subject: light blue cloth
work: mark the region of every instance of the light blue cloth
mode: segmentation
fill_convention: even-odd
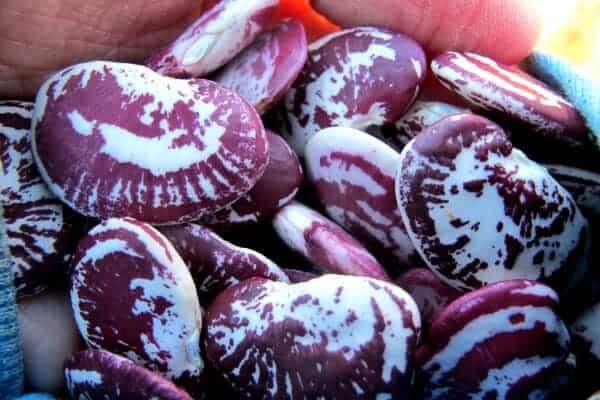
[[[54,400],[56,399],[52,395],[36,393],[32,393],[30,394],[24,395],[18,398],[17,400]]]
[[[6,246],[6,236],[4,226],[3,212],[0,205],[0,400],[5,400],[12,399],[19,395],[23,389],[23,366],[18,328],[16,297],[16,292],[13,283],[13,274],[10,260]]]
[[[549,85],[561,91],[568,100],[573,103],[587,121],[588,125],[595,135],[596,141],[600,143],[600,70],[593,80],[588,78],[577,72],[575,68],[567,62],[559,58],[549,54],[541,52],[534,52],[525,61],[524,66],[531,73]]]

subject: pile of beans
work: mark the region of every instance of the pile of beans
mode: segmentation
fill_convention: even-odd
[[[40,88],[34,103],[0,102],[1,187],[8,241],[19,298],[24,299],[66,280],[74,319],[87,349],[69,356],[64,365],[65,382],[72,399],[154,398],[159,399],[222,398],[284,399],[542,399],[588,396],[600,387],[592,375],[600,361],[600,296],[595,239],[600,213],[600,140],[591,133],[575,108],[553,90],[517,68],[471,53],[446,52],[429,61],[419,43],[404,35],[372,26],[337,31],[308,45],[303,25],[292,19],[269,25],[278,0],[220,0],[172,43],[141,65],[96,61],[71,66],[51,76]],[[457,96],[454,105],[421,95],[428,73]]]

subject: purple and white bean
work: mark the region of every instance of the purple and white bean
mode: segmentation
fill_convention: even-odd
[[[72,242],[77,240],[77,230],[74,225],[73,216],[59,200],[51,193],[39,174],[35,165],[31,151],[30,129],[33,104],[24,102],[0,102],[0,192],[2,199],[2,218],[6,236],[6,244],[10,257],[15,286],[19,297],[27,295],[33,295],[42,291],[52,282],[64,275],[67,263],[74,249]]]
[[[394,185],[397,166],[401,155],[386,144],[366,133],[349,128],[328,128],[317,133],[308,143],[305,153],[305,159],[308,177],[328,215],[360,241],[369,246],[374,246],[394,256],[398,263],[405,266],[417,261],[419,257],[406,231],[396,200]]]
[[[252,189],[243,195],[239,200],[215,213],[202,218],[202,223],[215,228],[224,229],[230,229],[253,225],[269,219],[280,209],[291,202],[295,197],[303,182],[304,176],[301,164],[298,157],[283,138],[270,131],[266,131],[269,144],[269,160],[264,173]]]
[[[251,43],[262,31],[269,22],[278,5],[279,0],[220,0],[210,9],[204,13],[176,39],[169,45],[150,58],[147,62],[147,66],[153,70],[165,76],[182,77],[202,77],[218,69],[226,64]]]
[[[19,296],[33,294],[52,284],[70,258],[68,309],[73,312],[72,335],[35,347],[40,329],[33,330],[26,303],[20,305],[26,364],[43,352],[54,365],[77,345],[77,330],[89,349],[69,357],[63,370],[71,397],[81,399],[143,398],[186,400],[193,398],[332,399],[519,399],[584,398],[599,388],[593,373],[600,364],[600,302],[574,318],[599,299],[600,285],[595,271],[600,192],[597,157],[600,146],[573,105],[542,83],[518,69],[475,54],[449,51],[435,58],[430,67],[440,82],[500,125],[464,109],[419,95],[428,71],[424,50],[412,38],[381,27],[354,27],[329,34],[308,46],[304,25],[296,20],[272,21],[279,0],[216,0],[192,25],[142,65],[95,61],[74,65],[52,75],[40,88],[35,103],[0,102],[0,189],[7,243]],[[98,223],[76,246],[75,212]],[[265,129],[261,116],[278,127],[279,136]],[[296,197],[325,212],[332,220],[297,201]],[[62,381],[48,373],[49,391]],[[562,318],[572,321],[573,344]],[[306,163],[308,179],[304,182],[301,160]],[[39,375],[46,363],[30,369]],[[55,331],[60,319],[48,325]]]
[[[565,289],[585,268],[585,251],[589,233],[588,225],[570,194],[555,181],[546,169],[531,161],[520,151],[514,148],[503,130],[497,125],[482,117],[465,114],[446,118],[430,127],[410,142],[402,151],[398,165],[396,188],[399,208],[411,239],[428,266],[444,280],[455,288],[466,290],[507,279],[540,279],[551,283],[558,289]]]
[[[566,361],[570,351],[570,337],[566,327],[557,313],[558,296],[550,287],[536,282],[524,280],[514,280],[493,284],[460,297],[444,309],[434,320],[429,331],[428,341],[418,350],[416,358],[421,378],[425,383],[425,399],[546,399],[551,394],[547,392],[548,381],[552,379],[552,372]]]
[[[184,262],[168,240],[156,230],[147,224],[130,219],[109,219],[92,229],[80,243],[73,260],[70,275],[70,296],[76,322],[82,336],[89,347],[107,350],[126,357],[137,363],[171,380],[190,382],[199,377],[204,367],[200,351],[200,333],[202,326],[202,313],[193,279]]]
[[[214,79],[218,83],[237,92],[262,114],[279,101],[287,92],[301,71],[306,61],[308,52],[306,34],[304,27],[298,20],[288,20],[278,24],[275,28],[260,35],[251,45],[228,64]]]
[[[283,241],[293,250],[306,258],[317,267],[328,273],[361,276],[390,281],[389,276],[379,262],[375,259],[371,253],[340,227],[314,210],[297,202],[293,202],[285,207],[274,216],[273,227]]]
[[[203,80],[179,80],[161,76],[142,66],[107,62],[90,62],[70,67],[56,74],[46,81],[38,93],[33,114],[33,152],[40,172],[54,194],[81,214],[97,218],[130,217],[156,224],[169,224],[194,220],[234,202],[254,186],[263,173],[268,161],[268,143],[263,125],[257,112],[238,95],[212,82]],[[98,107],[98,92],[103,94],[102,107]]]
[[[287,275],[273,262],[261,254],[253,250],[236,246],[222,238],[208,228],[195,224],[187,224],[174,226],[164,227],[160,230],[171,242],[189,268],[197,288],[198,292],[202,299],[211,299],[226,288],[249,278],[258,277],[285,282],[289,281]]]
[[[308,61],[286,97],[285,104],[291,129],[288,141],[301,157],[304,153],[304,149],[309,139],[322,129],[337,126],[365,129],[370,126],[393,123],[403,115],[414,101],[425,78],[427,68],[424,52],[418,43],[406,36],[383,29],[371,27],[360,27],[333,33],[320,39],[309,46]]]
[[[106,351],[89,349],[76,354],[65,361],[65,374],[68,391],[73,399],[99,399],[108,400],[131,399],[180,400],[192,400],[191,396],[168,380],[139,365],[127,359]]]
[[[217,297],[207,311],[205,322],[205,339],[206,357],[228,381],[234,389],[246,398],[279,399],[327,398],[350,399],[378,398],[383,399],[402,398],[409,396],[413,369],[413,357],[420,329],[420,320],[417,308],[411,297],[398,286],[364,277],[327,275],[307,282],[292,285],[255,278],[230,288]]]
[[[439,56],[431,62],[431,70],[442,84],[475,106],[526,124],[541,136],[540,140],[553,141],[570,146],[583,146],[595,143],[582,117],[573,105],[543,83],[523,72],[498,63],[490,58],[471,53],[461,53],[450,51]]]

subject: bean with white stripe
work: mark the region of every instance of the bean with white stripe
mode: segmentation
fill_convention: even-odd
[[[558,290],[563,290],[579,280],[586,267],[587,243],[589,236],[588,224],[568,191],[558,184],[546,169],[527,158],[521,151],[515,148],[502,128],[483,117],[467,114],[448,117],[433,125],[410,142],[401,152],[396,179],[397,200],[404,223],[415,246],[431,269],[452,286],[464,290],[477,288],[490,283],[508,279],[523,279],[542,280],[549,283]]]
[[[287,139],[297,153],[303,157],[305,145],[311,137],[324,128],[339,126],[360,129],[393,123],[404,114],[417,97],[426,73],[426,64],[425,55],[420,45],[408,37],[385,29],[370,27],[359,27],[335,32],[326,36],[309,45],[308,60],[298,78],[285,98],[285,106],[291,130]]]
[[[140,65],[96,61],[76,65],[58,72],[45,82],[38,93],[33,114],[33,154],[42,176],[54,194],[79,213],[95,218],[130,217],[156,224],[170,224],[194,220],[223,208],[239,198],[254,186],[265,170],[268,159],[268,143],[262,122],[253,107],[235,93],[213,82],[202,80],[183,80],[164,77]]]
[[[202,326],[202,311],[192,277],[184,262],[168,240],[150,225],[131,219],[109,219],[92,229],[79,245],[70,271],[70,294],[75,320],[82,336],[89,347],[107,350],[126,357],[138,364],[182,384],[191,384],[199,378],[204,366],[200,351],[200,333]]]
[[[420,327],[419,313],[414,302],[407,293],[395,285],[363,277],[328,275],[293,285],[254,278],[232,287],[221,293],[207,310],[205,344],[207,358],[237,392],[246,398],[287,399],[324,398],[331,399],[392,399],[411,398],[413,358]]]
[[[11,265],[18,297],[32,295],[41,292],[63,275],[78,239],[78,230],[75,223],[75,217],[50,191],[37,170],[31,150],[31,139],[30,132],[33,104],[19,101],[1,101],[0,106],[0,190],[3,212],[2,217],[6,234],[6,244],[11,260]]]
[[[538,282],[523,280],[514,280],[496,283],[464,295],[447,306],[434,320],[429,331],[428,341],[418,350],[417,360],[420,370],[420,377],[424,383],[426,399],[523,399],[548,398],[547,387],[549,375],[562,367],[570,352],[570,337],[567,329],[557,312],[558,296],[551,288]]]

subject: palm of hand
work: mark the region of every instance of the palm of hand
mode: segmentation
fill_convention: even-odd
[[[165,45],[196,17],[201,10],[203,2],[199,0],[177,0],[161,1],[129,0],[125,1],[107,0],[86,1],[64,0],[4,0],[0,10],[0,92],[9,97],[31,98],[44,77],[57,69],[83,60],[100,59],[140,62],[157,49]]]

